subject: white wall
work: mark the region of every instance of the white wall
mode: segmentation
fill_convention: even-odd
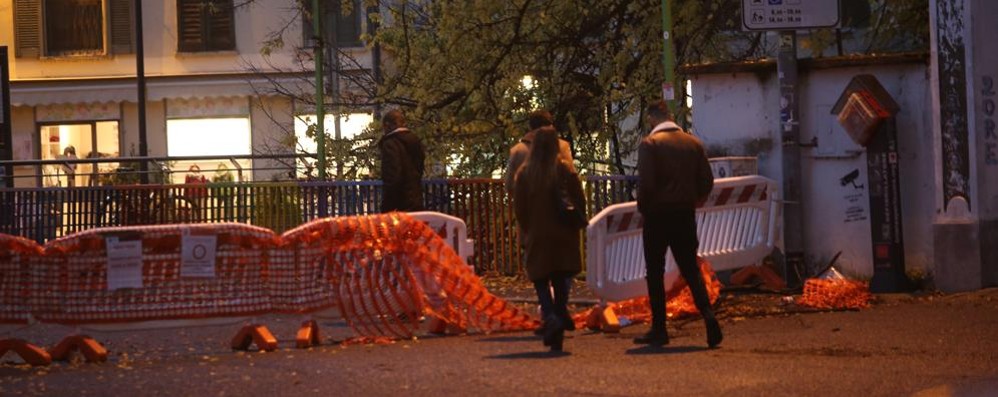
[[[805,250],[811,263],[827,263],[837,252],[843,251],[837,263],[840,269],[855,276],[869,277],[873,275],[867,168],[865,150],[850,140],[830,110],[852,77],[858,74],[874,74],[902,108],[897,117],[906,269],[930,269],[932,255],[932,221],[934,210],[932,131],[928,111],[930,104],[927,64],[904,64],[801,71],[799,98],[801,117],[801,141],[808,143],[816,136],[818,147],[802,149],[802,166]],[[782,161],[779,128],[779,92],[775,70],[770,73],[735,73],[700,75],[693,79],[695,132],[713,152],[722,151],[729,155],[758,155],[760,174],[778,180],[782,180]],[[860,170],[855,183],[863,188],[840,184],[840,179],[854,170]]]

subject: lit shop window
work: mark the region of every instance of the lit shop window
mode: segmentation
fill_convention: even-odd
[[[119,157],[119,140],[118,121],[97,121],[95,122],[75,122],[68,124],[42,125],[40,131],[41,160],[47,160],[96,158]],[[101,163],[96,171],[91,164],[73,164],[68,163],[60,165],[46,165],[43,170],[43,186],[85,186],[99,184],[98,175],[112,173],[117,164],[111,163]]]
[[[237,179],[235,167],[226,156],[248,155],[252,154],[251,128],[249,118],[201,118],[197,119],[167,119],[167,156],[214,156],[218,159],[190,161],[176,161],[169,164],[172,174],[172,183],[183,183],[188,176],[202,176],[209,181],[216,180]],[[242,181],[250,180],[251,175],[252,161],[248,159],[235,160],[243,170]]]

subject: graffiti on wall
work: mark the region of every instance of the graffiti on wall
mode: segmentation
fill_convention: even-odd
[[[940,102],[941,134],[944,210],[953,198],[962,197],[970,207],[969,189],[969,156],[967,106],[966,89],[967,85],[966,66],[966,51],[964,37],[966,14],[964,0],[938,0],[936,4],[938,47],[939,98]]]
[[[988,166],[994,166],[998,165],[998,132],[996,132],[995,111],[996,111],[995,94],[996,94],[993,77],[989,75],[985,75],[982,79],[983,88],[981,93],[983,98],[982,103],[984,123],[984,139],[983,152],[984,164]]]

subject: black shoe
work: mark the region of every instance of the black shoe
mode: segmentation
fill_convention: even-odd
[[[552,347],[552,351],[555,351],[555,346],[560,352],[563,339],[565,326],[558,316],[551,315],[546,318],[543,329],[544,333],[543,342],[544,346],[548,346]]]
[[[551,352],[563,352],[564,329],[556,330],[556,334],[549,345]]]
[[[712,349],[716,348],[723,340],[723,335],[721,330],[719,324],[715,318],[711,318],[709,319],[705,319],[705,323],[707,332],[707,339],[708,347]]]
[[[575,323],[570,316],[567,316],[562,318],[563,325],[563,329],[566,331],[575,331],[576,329]]]
[[[636,344],[643,344],[657,346],[669,345],[669,337],[665,331],[652,330],[647,333],[641,336],[634,338],[633,341]]]

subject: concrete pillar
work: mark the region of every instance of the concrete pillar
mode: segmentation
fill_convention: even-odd
[[[998,54],[998,26],[993,22],[998,13],[998,2],[991,0],[930,0],[930,12],[932,43],[931,58],[934,126],[935,180],[937,191],[937,209],[933,227],[934,257],[934,272],[937,287],[944,291],[963,291],[998,285],[998,137],[995,125],[998,121],[995,107],[998,102]]]

